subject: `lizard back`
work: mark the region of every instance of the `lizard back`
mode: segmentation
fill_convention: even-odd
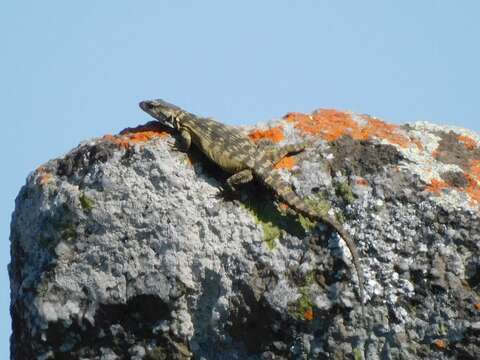
[[[244,135],[235,127],[223,124],[208,118],[200,118],[197,117],[185,119],[180,126],[188,130],[192,138],[192,142],[209,158],[224,170],[230,173],[235,173],[245,169],[254,167],[254,158],[257,148],[255,144],[245,135]]]

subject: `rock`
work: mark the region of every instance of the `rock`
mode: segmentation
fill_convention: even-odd
[[[227,176],[193,148],[187,155],[171,149],[174,135],[154,123],[84,142],[64,156],[51,160],[32,172],[17,198],[11,226],[11,309],[13,332],[11,339],[12,359],[247,359],[362,358],[451,359],[467,356],[479,359],[480,273],[480,136],[467,130],[425,123],[396,126],[368,116],[332,110],[319,110],[309,115],[294,113],[260,128],[243,128],[256,142],[266,138],[280,144],[310,140],[313,145],[304,152],[281,160],[277,169],[313,207],[329,212],[343,222],[357,244],[366,279],[366,311],[370,326],[363,325],[356,276],[347,249],[337,235],[322,225],[317,226],[284,210],[261,184],[249,184],[240,189],[240,194],[227,194],[222,187]],[[446,347],[431,346],[440,338]]]

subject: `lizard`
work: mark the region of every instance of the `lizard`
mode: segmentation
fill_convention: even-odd
[[[234,191],[239,185],[247,183],[255,179],[271,190],[282,201],[295,211],[315,222],[320,221],[329,226],[338,233],[345,242],[351,254],[359,283],[359,291],[363,321],[365,324],[364,293],[364,276],[357,249],[353,240],[341,224],[331,216],[314,211],[305,201],[296,194],[288,183],[284,181],[274,167],[287,154],[300,152],[305,150],[307,143],[291,144],[282,147],[270,146],[260,147],[236,128],[216,121],[210,118],[199,117],[161,99],[143,101],[139,103],[140,108],[164,125],[173,128],[179,135],[177,149],[186,153],[190,148],[192,143],[205,155],[222,169],[231,175],[227,180],[227,186]]]

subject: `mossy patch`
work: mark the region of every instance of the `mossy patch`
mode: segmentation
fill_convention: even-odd
[[[90,213],[93,208],[95,204],[94,200],[88,197],[83,193],[79,196],[79,200],[82,208],[84,212],[89,213]]]
[[[338,222],[338,223],[343,224],[345,223],[346,219],[343,213],[339,211],[336,211],[335,213],[335,217]]]
[[[49,283],[44,277],[36,289],[37,294],[40,298],[44,298],[46,295],[48,291],[49,287]]]
[[[277,240],[282,238],[285,232],[298,237],[305,237],[305,232],[304,228],[296,218],[296,216],[289,215],[280,211],[271,198],[263,197],[259,199],[254,199],[250,197],[243,204],[247,210],[251,213],[255,220],[255,222],[261,226],[264,234],[264,240],[269,248],[273,250],[275,248]]]
[[[353,193],[351,186],[346,181],[344,182],[340,182],[336,183],[335,191],[337,195],[344,199],[346,203],[351,204],[355,201],[356,197]]]
[[[357,347],[353,349],[353,356],[355,360],[362,360],[363,358],[363,354],[361,349]]]
[[[271,250],[275,249],[276,245],[276,240],[279,239],[282,234],[282,233],[281,229],[269,222],[270,223],[262,223],[262,226],[264,234],[264,240],[266,243],[269,249]]]
[[[331,207],[331,203],[327,200],[320,194],[315,195],[317,196],[304,198],[305,203],[316,212],[324,217],[328,216],[328,213]],[[304,230],[309,232],[313,230],[317,224],[317,222],[313,221],[302,215],[299,215],[299,221]]]
[[[293,317],[301,321],[312,321],[314,318],[313,306],[313,302],[310,294],[310,290],[311,286],[314,282],[314,272],[310,272],[305,279],[303,286],[299,288],[300,296],[295,303],[290,306],[290,311]]]
[[[297,301],[297,306],[296,315],[297,319],[302,320],[312,320],[313,318],[311,314],[313,313],[313,304],[310,296],[308,292],[309,291],[303,291],[300,297]]]

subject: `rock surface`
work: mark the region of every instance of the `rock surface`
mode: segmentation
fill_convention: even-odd
[[[325,227],[289,213],[260,184],[245,185],[238,194],[229,195],[221,190],[226,176],[193,148],[188,155],[171,149],[175,137],[154,123],[84,142],[61,158],[51,160],[32,173],[17,197],[11,228],[11,313],[13,321],[12,359],[326,359],[480,359],[480,136],[467,130],[423,123],[394,126],[369,116],[322,109],[310,114],[292,113],[277,121],[243,129],[255,142],[265,138],[280,145],[310,139],[314,144],[303,153],[282,159],[277,169],[311,205],[329,210],[342,222],[356,241],[365,273],[367,326],[362,323],[356,276],[347,249],[337,235]]]

